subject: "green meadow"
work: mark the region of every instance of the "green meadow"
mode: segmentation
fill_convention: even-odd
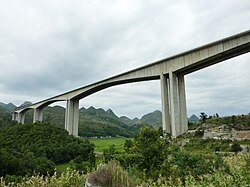
[[[123,147],[125,142],[127,138],[122,137],[119,137],[115,138],[101,138],[93,139],[89,139],[89,141],[95,145],[95,152],[98,153],[102,152],[104,149],[108,149],[110,146],[114,145],[116,150],[119,152],[123,152]]]

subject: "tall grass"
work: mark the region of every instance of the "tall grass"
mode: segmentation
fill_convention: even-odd
[[[83,175],[78,172],[74,170],[70,170],[68,169],[67,171],[62,173],[59,176],[56,171],[53,175],[54,176],[45,176],[35,175],[28,178],[26,178],[24,177],[22,181],[18,182],[13,182],[7,183],[3,178],[2,176],[0,179],[0,187],[73,187],[84,186],[86,179],[86,175]]]

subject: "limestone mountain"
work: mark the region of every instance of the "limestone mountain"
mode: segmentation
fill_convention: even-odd
[[[194,114],[192,115],[188,118],[188,121],[193,122],[198,122],[199,120],[199,118]]]
[[[141,117],[143,118],[139,119],[137,118],[131,119],[125,116],[120,117],[120,120],[125,124],[129,126],[138,125],[149,125],[154,127],[158,127],[157,128],[161,126],[162,122],[162,115],[161,111],[157,110],[156,111],[149,113]]]
[[[119,117],[115,115],[115,113],[110,109],[106,111],[102,108],[96,109],[93,107],[85,108],[83,107],[79,109],[79,127],[78,131],[80,136],[85,137],[117,136],[130,137],[134,135],[134,131],[129,127],[120,121]],[[43,121],[52,123],[59,127],[64,128],[65,114],[65,108],[60,106],[55,106],[51,107],[49,106],[44,109]],[[32,122],[33,116],[33,111],[28,111],[25,118],[25,122]]]
[[[0,102],[0,105],[1,107],[10,111],[14,110],[16,107],[14,104],[10,103],[7,104]]]
[[[19,106],[27,106],[32,104],[33,103],[29,101],[25,101],[24,103]]]
[[[104,136],[122,136],[129,137],[134,135],[138,130],[141,126],[146,125],[159,126],[159,122],[161,119],[161,115],[159,110],[144,116],[140,119],[137,118],[131,119],[125,116],[119,117],[110,109],[106,110],[99,108],[97,109],[92,106],[87,109],[83,107],[79,109],[79,136],[88,137],[99,136],[97,137]],[[65,108],[60,106],[52,106],[54,107],[49,106],[44,109],[43,114],[43,121],[52,123],[59,127],[64,128],[65,114]],[[33,119],[33,110],[26,112],[25,118],[25,122],[29,122],[32,123]],[[8,118],[10,118],[10,111],[4,112],[2,111],[1,113]],[[21,105],[28,105],[32,103],[27,101]],[[2,103],[5,108],[7,105]],[[17,106],[14,106],[10,109],[13,109]]]
[[[97,109],[93,107],[85,108],[83,107],[79,109],[79,136],[86,137],[91,137],[98,136],[96,137],[105,136],[120,136],[131,137],[137,132],[139,128],[145,125],[149,125],[157,128],[161,126],[162,122],[162,115],[161,111],[157,110],[148,114],[144,115],[141,119],[137,118],[131,119],[125,116],[118,117],[111,109],[105,110],[101,108]],[[49,106],[44,109],[43,121],[48,122],[54,124],[59,127],[64,128],[65,122],[65,108],[60,106]],[[216,121],[211,122],[213,123],[226,124],[230,122],[231,123],[241,124],[240,129],[249,128],[249,115],[245,115],[244,118],[241,116],[228,117],[220,118],[216,118]],[[11,120],[11,115],[10,113],[16,106],[11,103],[5,104],[0,102],[0,127],[3,127],[6,120],[9,121]],[[25,118],[25,122],[29,122],[32,123],[33,119],[33,110],[27,112]],[[192,115],[189,119],[189,121],[196,121],[200,119],[196,116]],[[23,104],[31,104],[30,102],[26,102]]]
[[[162,112],[158,110],[155,111],[150,113],[143,116],[142,115],[141,122],[143,123],[151,125],[155,127],[161,127],[162,125]]]

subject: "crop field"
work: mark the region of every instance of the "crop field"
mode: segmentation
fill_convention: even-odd
[[[101,152],[105,149],[108,149],[111,145],[115,145],[116,150],[120,152],[124,151],[123,150],[123,148],[125,141],[128,138],[119,137],[117,138],[103,138],[93,139],[89,139],[89,141],[95,145],[95,152]]]

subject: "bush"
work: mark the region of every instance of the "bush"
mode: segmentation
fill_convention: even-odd
[[[118,161],[119,161],[119,162],[123,167],[127,169],[128,168],[141,165],[142,164],[143,156],[140,154],[134,154],[124,153],[122,154],[118,154],[114,156],[114,159]]]
[[[243,150],[242,149],[242,148],[239,144],[235,143],[233,145],[232,143],[231,150],[231,151],[237,153]]]
[[[174,178],[179,178],[183,181],[185,181],[185,178],[190,175],[197,179],[201,176],[204,175],[212,173],[220,169],[220,170],[226,172],[224,173],[229,173],[229,168],[228,166],[219,155],[212,155],[194,154],[189,152],[178,150],[174,150],[171,156],[170,155],[168,159],[166,159],[162,166],[161,173],[163,177],[169,177],[174,176]]]
[[[133,186],[132,182],[126,171],[122,169],[122,168],[118,163],[118,162],[113,161],[109,163],[104,165],[99,166],[99,167],[95,172],[91,173],[88,177],[88,183],[90,183],[93,185],[101,186],[118,187],[128,187]]]

